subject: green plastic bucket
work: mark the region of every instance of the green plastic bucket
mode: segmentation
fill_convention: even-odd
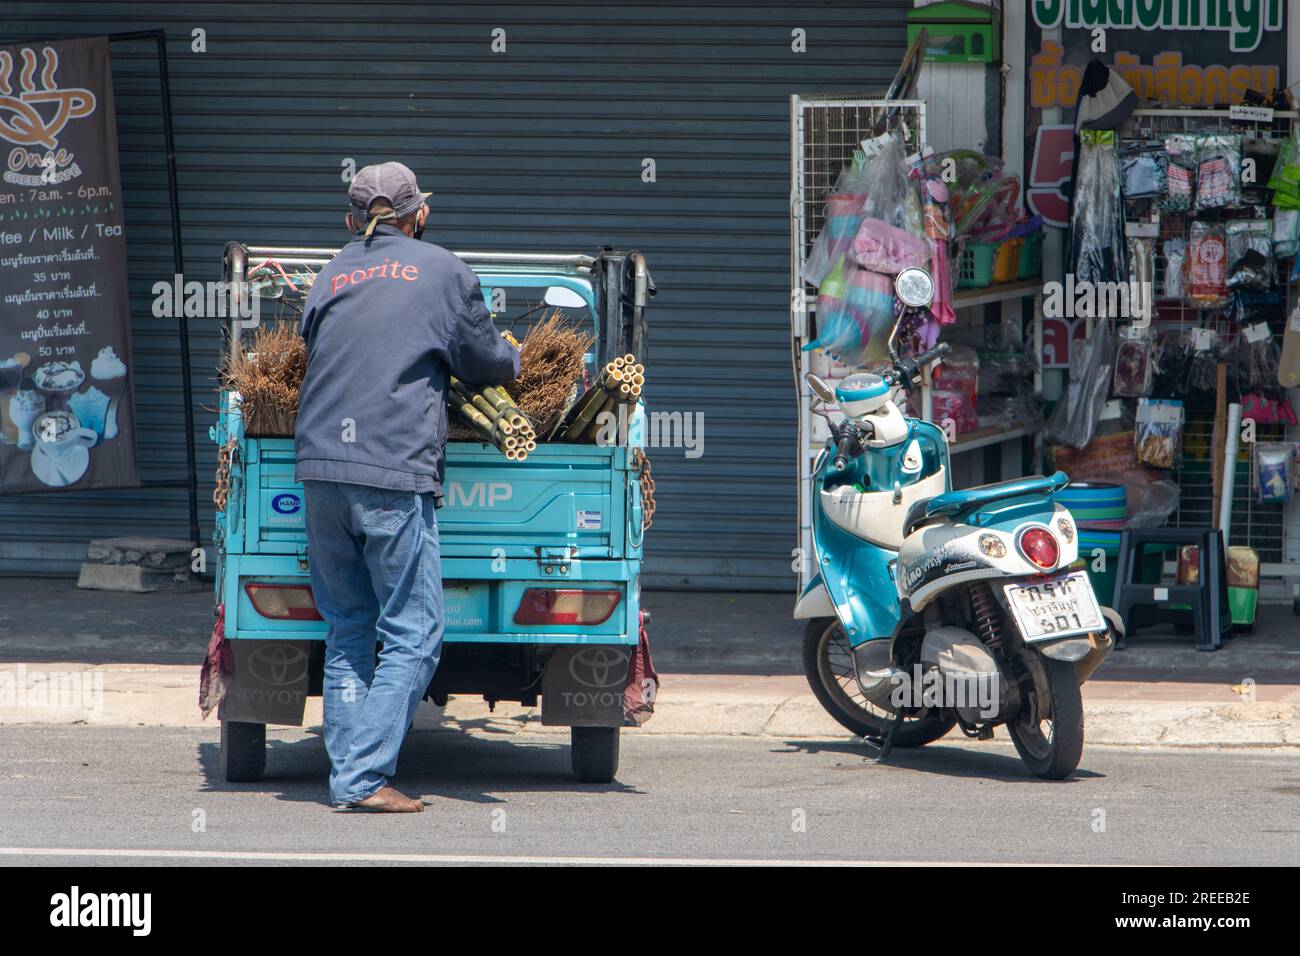
[[[962,251],[959,264],[957,288],[982,288],[992,284],[994,259],[998,243],[967,242]]]

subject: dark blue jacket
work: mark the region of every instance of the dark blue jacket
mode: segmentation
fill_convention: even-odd
[[[308,345],[308,365],[301,391],[296,429],[297,479],[337,481],[442,496],[447,420],[446,395],[449,374],[472,384],[503,384],[518,376],[519,352],[499,335],[488,313],[477,276],[454,255],[441,247],[408,237],[393,226],[378,225],[369,241],[358,233],[317,276],[305,304],[301,332]]]

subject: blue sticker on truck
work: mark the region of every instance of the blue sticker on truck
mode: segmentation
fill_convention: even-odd
[[[281,493],[273,496],[270,503],[271,512],[268,516],[268,524],[283,525],[287,524],[298,525],[302,523],[302,517],[303,501],[300,495],[292,493]]]

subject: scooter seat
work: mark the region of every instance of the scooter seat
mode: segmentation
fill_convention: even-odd
[[[1033,494],[1047,495],[1063,489],[1069,480],[1065,472],[1059,471],[1051,476],[1031,476],[964,489],[945,492],[916,505],[924,505],[926,518],[945,516],[952,517],[980,506],[999,500]]]

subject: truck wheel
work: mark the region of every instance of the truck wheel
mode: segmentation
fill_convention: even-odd
[[[571,727],[571,765],[574,778],[585,783],[608,783],[614,780],[619,764],[619,727]]]
[[[266,757],[265,738],[267,726],[263,723],[249,723],[223,720],[221,724],[221,769],[225,780],[229,782],[255,782],[261,779],[265,771]]]

